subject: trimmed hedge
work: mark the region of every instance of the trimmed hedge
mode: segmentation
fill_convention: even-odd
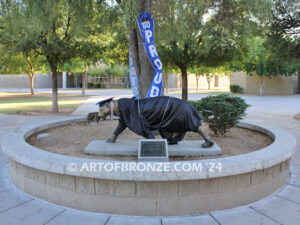
[[[93,83],[87,83],[87,88],[93,88],[94,84],[93,86]]]
[[[94,83],[94,87],[97,88],[101,88],[101,84],[99,83]]]
[[[244,92],[243,88],[238,85],[230,85],[230,91],[233,93],[243,93]]]
[[[222,94],[215,96],[209,96],[196,101],[190,101],[191,104],[200,112],[204,119],[204,121],[208,123],[209,127],[214,133],[217,136],[224,136],[226,132],[227,132],[234,126],[242,119],[246,116],[246,110],[249,106],[242,98],[235,96],[227,94]]]

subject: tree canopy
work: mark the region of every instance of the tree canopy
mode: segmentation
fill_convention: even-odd
[[[189,1],[169,0],[162,3],[158,1],[154,3],[153,10],[156,19],[157,29],[158,44],[157,48],[162,61],[179,68],[182,76],[182,99],[187,100],[187,70],[192,68],[201,66],[208,67],[217,67],[221,66],[235,58],[240,58],[243,51],[246,47],[246,38],[250,33],[255,24],[252,20],[250,14],[255,17],[253,5],[245,1]]]
[[[155,44],[164,69],[180,71],[182,76],[182,98],[187,101],[187,72],[194,69],[213,68],[219,68],[230,63],[232,69],[240,69],[245,71],[249,74],[255,73],[261,76],[270,76],[289,75],[299,71],[299,58],[300,54],[299,37],[299,5],[296,0],[256,0],[252,1],[242,0],[128,0],[105,1],[83,0],[71,1],[67,0],[0,0],[0,50],[2,54],[0,58],[0,68],[2,72],[13,71],[17,73],[24,71],[32,65],[35,71],[46,70],[51,71],[53,80],[53,110],[57,112],[57,71],[79,71],[86,72],[88,66],[100,60],[109,65],[118,64],[127,65],[130,46],[135,69],[139,79],[139,90],[142,97],[147,93],[153,78],[154,70],[141,43],[141,36],[137,28],[136,17],[140,12],[148,12],[152,14],[155,22]],[[46,62],[47,66],[39,65]]]
[[[1,0],[0,35],[1,44],[11,48],[17,53],[27,54],[33,52],[45,58],[51,70],[52,74],[53,103],[52,106],[54,112],[58,112],[57,95],[57,71],[67,62],[74,58],[79,57],[86,59],[100,55],[95,53],[101,53],[102,47],[97,40],[105,24],[106,15],[105,11],[107,6],[102,1],[84,0],[69,1],[65,0],[58,1],[52,0]]]

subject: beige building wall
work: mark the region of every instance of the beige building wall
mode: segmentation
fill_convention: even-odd
[[[298,76],[296,75],[294,76],[283,76],[282,79],[293,86],[293,94],[296,94],[297,92],[298,85],[297,87],[298,80]]]
[[[0,87],[11,88],[30,88],[30,80],[28,76],[24,74],[20,74],[22,75],[0,75]],[[40,74],[36,74],[34,80],[34,87],[37,88],[52,88],[52,78],[51,74],[45,74],[47,75]],[[61,88],[62,86],[62,77],[60,73],[58,75],[58,87]]]
[[[237,72],[231,72],[231,84],[234,85],[238,85],[244,89],[245,92],[246,88],[246,75],[241,71]]]
[[[212,88],[225,88],[230,86],[230,78],[226,77],[228,76],[218,75],[220,76],[215,76],[211,79],[210,86]],[[169,87],[172,88],[180,88],[182,87],[181,82],[181,74],[178,74],[173,77],[169,77]],[[188,74],[188,88],[191,89],[196,89],[197,84],[196,79],[196,75],[194,74]],[[208,89],[208,85],[207,80],[205,76],[200,76],[199,78],[198,85],[198,89]]]
[[[282,77],[269,77],[271,78],[265,77],[263,79],[263,95],[291,95],[296,93],[297,81],[297,76],[286,77],[284,76]],[[240,86],[244,89],[244,93],[246,94],[259,95],[260,91],[260,77],[256,75],[251,76],[246,74],[242,72],[231,72],[231,84],[239,85]]]

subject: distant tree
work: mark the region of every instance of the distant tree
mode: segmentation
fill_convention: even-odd
[[[120,8],[114,8],[113,11],[113,20],[110,21],[110,25],[106,29],[105,35],[102,35],[102,42],[105,43],[105,50],[101,56],[101,60],[106,64],[119,64],[128,65],[129,63],[129,38],[126,25],[123,21],[123,16],[122,12]]]
[[[199,80],[201,76],[207,76],[211,71],[211,69],[207,67],[201,66],[197,66],[199,67],[194,67],[188,71],[194,74],[196,79],[196,92],[198,92]],[[208,84],[209,90],[210,88],[210,82],[209,80]]]
[[[17,52],[24,54],[34,52],[46,58],[46,60],[52,72],[52,108],[53,112],[58,112],[58,89],[57,78],[59,68],[62,68],[64,63],[72,59],[80,56],[85,48],[98,48],[99,46],[90,35],[93,34],[101,33],[101,25],[105,24],[101,19],[106,8],[104,1],[82,0],[71,1],[67,0],[62,0],[58,1],[52,0],[0,0],[0,43],[5,46],[10,46]]]
[[[182,99],[187,100],[188,85],[187,76],[187,71],[195,67],[217,67],[231,61],[239,52],[239,48],[243,47],[247,29],[250,22],[247,13],[251,8],[248,3],[241,1],[188,1],[170,0],[163,3],[159,1],[153,4],[153,12],[158,23],[157,30],[157,46],[159,55],[165,55],[169,57],[169,61],[172,62],[173,67],[180,69],[182,78]]]
[[[86,72],[88,69],[88,64],[80,58],[75,58],[70,61],[65,63],[63,66],[63,67],[62,71],[67,72],[67,76],[69,73],[76,72],[82,72],[82,96],[85,96],[86,82]]]
[[[275,55],[282,60],[291,62],[295,64],[300,61],[300,22],[299,1],[295,0],[275,0],[273,3],[271,18],[268,25],[269,25],[267,32],[266,44],[273,53]],[[300,71],[298,68],[298,93],[300,93]]]
[[[272,50],[265,45],[265,40],[261,38],[256,37],[248,41],[249,48],[245,58],[242,63],[242,67],[247,74],[253,75],[257,74],[260,78],[260,95],[263,96],[264,77],[281,76],[289,76],[294,74],[299,68],[299,63],[296,63],[284,61],[277,56],[273,54]]]
[[[166,52],[161,52],[160,56],[159,54],[162,63],[163,65],[163,78],[165,82],[166,92],[167,94],[169,91],[169,74],[177,72],[174,68],[170,59],[169,55],[165,53],[168,53]]]
[[[300,59],[300,22],[299,1],[295,0],[275,0],[273,5],[272,10],[271,18],[268,24],[267,37],[266,43],[274,48],[270,48],[277,53],[279,57],[287,59]]]
[[[169,71],[167,69],[163,69],[163,78],[165,82],[166,93],[169,93]]]
[[[199,79],[201,76],[205,76],[207,83],[207,87],[209,91],[211,88],[211,84],[212,80],[215,76],[219,76],[221,74],[225,74],[223,75],[228,76],[227,66],[212,67],[198,66],[199,67],[195,67],[189,70],[191,73],[195,74],[196,80],[196,92],[198,92],[198,89]]]
[[[212,79],[216,77],[217,76],[226,76],[228,77],[230,73],[230,71],[228,71],[226,67],[228,66],[225,63],[224,66],[214,67],[208,67],[207,70],[206,77],[209,91],[211,88],[211,83]]]
[[[199,84],[200,74],[196,74],[195,72],[196,82],[196,92],[200,91],[199,90]]]
[[[238,1],[200,0],[159,0],[155,1],[149,0],[117,0],[122,10],[126,24],[127,31],[129,35],[130,45],[132,52],[133,63],[139,79],[139,90],[142,97],[145,97],[151,83],[154,71],[149,61],[144,49],[141,45],[142,39],[136,25],[136,17],[139,13],[146,12],[152,13],[155,21],[155,41],[158,53],[163,63],[163,67],[165,66],[163,58],[167,56],[172,68],[180,69],[182,77],[182,99],[187,100],[188,83],[187,80],[187,70],[195,66],[199,66],[216,67],[232,60],[237,54],[245,49],[245,40],[249,35],[251,26],[257,26],[256,22],[257,14],[261,16],[258,12],[265,12],[265,7],[264,0],[250,1],[238,0]]]
[[[15,54],[9,52],[9,49],[1,47],[0,50],[0,73],[3,74],[26,74],[29,78],[31,95],[35,95],[34,88],[34,78],[37,73],[42,72],[46,72],[46,68],[47,68],[45,59],[42,57],[35,54],[29,54],[25,55],[21,53]]]

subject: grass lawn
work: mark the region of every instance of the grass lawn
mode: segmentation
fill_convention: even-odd
[[[28,94],[20,93],[14,93],[0,92],[0,113],[9,114],[13,114],[23,112],[46,111],[51,111],[52,105],[52,99],[51,94],[41,94],[37,93],[34,97]],[[59,109],[63,110],[67,108],[71,110],[68,111],[72,111],[74,110],[87,99],[87,97],[83,97],[79,95],[74,95],[60,94],[58,102],[59,106]]]

